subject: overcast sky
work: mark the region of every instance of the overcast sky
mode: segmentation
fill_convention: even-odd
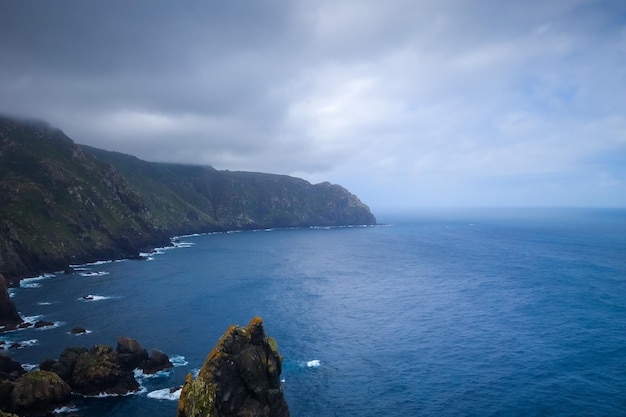
[[[298,176],[314,182],[337,182],[356,194],[376,212],[389,209],[434,206],[626,206],[626,2],[582,0],[437,0],[169,1],[3,0],[0,4],[0,113],[42,118],[65,131],[75,142],[131,154],[147,160],[211,165],[219,169],[258,171]]]

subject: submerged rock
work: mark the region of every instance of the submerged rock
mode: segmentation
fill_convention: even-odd
[[[231,326],[222,337],[205,361],[196,379],[188,375],[182,390],[178,406],[177,417],[234,417],[238,416],[263,417],[286,417],[290,415],[287,403],[284,398],[280,378],[282,367],[282,358],[273,339],[266,336],[261,318],[255,318],[245,327]]]

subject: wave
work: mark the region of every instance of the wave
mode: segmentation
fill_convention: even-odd
[[[40,319],[44,317],[44,315],[40,314],[41,315],[26,316],[22,316],[24,323],[32,323],[33,325]]]
[[[79,272],[80,275],[84,277],[102,276],[110,274],[108,273],[110,272],[100,271],[86,271],[84,272]]]
[[[60,327],[61,326],[66,324],[65,322],[59,321],[54,321],[52,325],[45,326],[36,328],[37,327],[31,326],[35,329],[33,330],[42,331]]]
[[[45,280],[51,278],[55,276],[54,274],[45,274],[35,277],[22,279],[20,282],[20,288],[36,288],[41,287],[41,285],[40,281]]]
[[[2,340],[6,343],[0,345],[0,350],[19,349],[26,348],[34,345],[38,343],[38,339],[31,339],[29,340],[18,341]]]
[[[136,378],[138,382],[142,382],[139,380],[150,379],[154,379],[165,378],[170,376],[170,370],[166,369],[167,370],[163,370],[150,374],[146,374],[140,369],[135,369],[134,372],[135,380]]]
[[[321,361],[317,359],[313,359],[313,360],[308,361],[305,363],[307,367],[311,368],[313,367],[317,367],[321,366]]]
[[[176,388],[166,388],[153,391],[149,392],[146,397],[159,400],[178,401],[183,387],[178,387]]]
[[[174,366],[175,367],[179,367],[184,366],[188,364],[188,362],[184,356],[180,355],[175,355],[171,357],[170,356],[170,360]]]
[[[27,372],[39,369],[39,365],[37,364],[30,364],[24,363],[20,366]]]
[[[80,395],[86,398],[101,398],[120,397],[124,397],[136,395],[140,395],[144,394],[148,392],[146,387],[144,387],[141,383],[141,381],[137,381],[139,382],[139,390],[137,391],[131,391],[121,394],[114,394],[103,392],[100,393],[95,395]]]
[[[96,266],[105,264],[112,263],[115,261],[113,260],[101,260],[99,261],[92,262],[90,263],[86,263],[82,265],[89,266]]]
[[[195,243],[191,242],[178,242],[180,243],[176,243],[173,245],[177,248],[185,248],[195,246]]]
[[[80,410],[78,408],[71,406],[64,406],[62,407],[57,408],[52,412],[55,414],[60,414],[73,413]]]
[[[94,301],[98,301],[110,299],[115,298],[111,296],[94,295],[90,294],[88,294],[77,299],[77,300],[87,302]]]
[[[36,303],[38,304],[36,305],[43,306],[47,306],[52,304],[52,302],[49,302],[41,301]]]

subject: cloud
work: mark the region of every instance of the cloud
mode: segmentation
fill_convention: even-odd
[[[222,169],[254,170],[299,175],[313,181],[333,181],[348,187],[375,208],[423,205],[626,205],[625,95],[615,94],[626,78],[626,30],[621,2],[583,0],[512,3],[487,0],[469,3],[456,1],[296,1],[282,4],[270,0],[255,2],[189,2],[182,5],[165,2],[28,2],[6,2],[0,20],[4,35],[0,41],[0,111],[44,118],[65,130],[77,142],[130,153],[148,160],[209,164]]]

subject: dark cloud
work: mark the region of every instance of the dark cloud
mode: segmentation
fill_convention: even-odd
[[[607,205],[624,204],[626,185],[625,172],[608,156],[624,150],[626,99],[614,92],[626,75],[626,29],[622,1],[594,2],[589,0],[512,2],[485,0],[470,3],[451,0],[433,1],[237,1],[221,2],[109,1],[101,2],[36,0],[27,2],[10,0],[0,3],[0,112],[44,118],[63,129],[78,142],[129,153],[150,160],[211,164],[219,168],[255,170],[301,175],[313,181],[328,180],[344,184],[375,205],[422,204],[499,204],[520,204],[520,197],[503,186],[509,178],[531,178],[524,188],[531,204],[542,204],[542,174],[548,184],[560,183],[564,190],[575,190],[573,178],[586,177],[584,192],[590,202]],[[563,205],[585,203],[574,191],[558,193]]]

